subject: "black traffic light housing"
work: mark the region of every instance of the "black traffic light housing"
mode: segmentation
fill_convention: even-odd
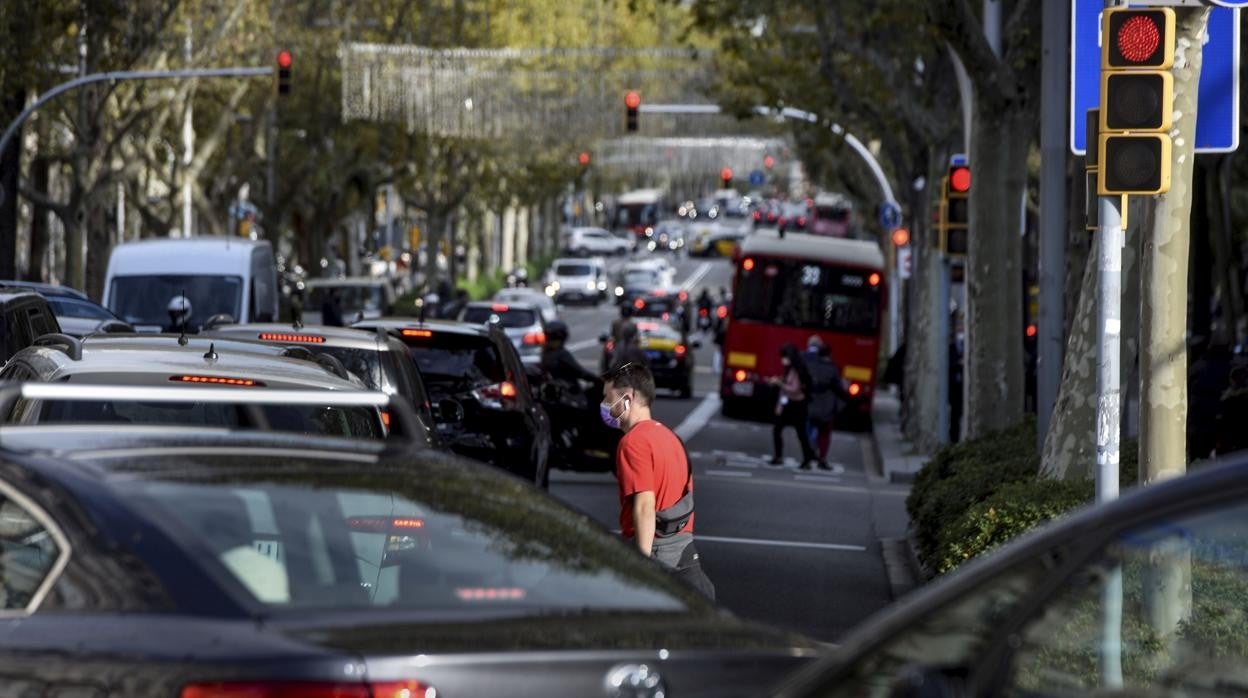
[[[638,114],[641,101],[640,95],[634,91],[630,91],[625,94],[626,118],[626,132],[634,132],[638,131]]]
[[[1164,193],[1169,190],[1171,171],[1170,165],[1172,145],[1169,136],[1162,134],[1119,134],[1107,133],[1100,136],[1099,148],[1102,159],[1098,174],[1097,190],[1103,195],[1126,193],[1141,195],[1152,195]]]
[[[286,95],[290,93],[291,89],[291,74],[293,63],[293,54],[288,50],[282,50],[278,52],[276,59],[277,65],[277,91],[279,95]]]
[[[950,165],[947,176],[942,179],[941,199],[939,211],[939,236],[941,249],[947,256],[964,256],[968,253],[969,235],[969,196],[971,181],[971,171],[968,164]]]
[[[1169,131],[1172,126],[1173,76],[1169,71],[1116,71],[1103,73],[1101,94],[1105,96],[1100,111],[1101,119],[1099,131]]]

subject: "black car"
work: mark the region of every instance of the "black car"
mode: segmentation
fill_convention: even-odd
[[[783,697],[884,695],[895,696],[1243,696],[1248,647],[1248,455],[1241,453],[1177,478],[1134,488],[1117,501],[1090,506],[964,566],[891,606],[855,629],[826,661],[792,677],[777,692]]]
[[[406,344],[420,371],[434,406],[433,416],[443,441],[455,452],[499,467],[543,488],[548,486],[551,431],[548,417],[533,395],[524,367],[511,341],[498,325],[483,325],[440,320],[417,322],[405,319],[384,319],[358,322],[356,328],[392,332]]]
[[[83,696],[102,698],[241,698],[546,696],[576,698],[605,695],[752,696],[815,654],[807,640],[732,619],[599,525],[522,482],[448,453],[393,450],[393,442],[358,442],[267,433],[204,436],[175,430],[128,432],[111,425],[91,431],[36,427],[0,428],[0,598],[6,619],[0,627],[0,670],[6,695]],[[637,684],[648,687],[645,693],[603,693]]]
[[[43,283],[12,281],[0,281],[0,292],[17,291],[31,291],[44,297],[57,319],[62,333],[79,338],[95,332],[134,332],[134,328],[111,311],[88,298],[84,293],[69,287]]]
[[[404,343],[384,330],[372,331],[326,326],[309,326],[269,323],[227,324],[207,326],[198,335],[202,338],[224,338],[291,347],[304,347],[314,354],[327,354],[337,359],[368,388],[402,396],[414,407],[432,443],[439,442],[432,413],[432,404],[421,375]]]

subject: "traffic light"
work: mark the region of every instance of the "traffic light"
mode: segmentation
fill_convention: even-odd
[[[288,50],[281,50],[277,55],[277,91],[279,95],[284,95],[289,94],[291,87],[291,71],[293,63],[293,58],[292,53]]]
[[[946,255],[957,256],[965,256],[968,251],[969,223],[969,195],[971,184],[971,172],[968,164],[958,164],[950,166],[947,176],[942,181],[941,201],[939,208],[939,224],[941,249]]]
[[[1105,10],[1103,22],[1101,101],[1098,129],[1099,168],[1097,174],[1098,195],[1151,195],[1163,193],[1169,190],[1172,142],[1168,133],[1172,126],[1173,102],[1173,77],[1169,71],[1174,61],[1175,37],[1175,13],[1169,8],[1128,9],[1118,8]]]
[[[766,155],[763,160],[764,168],[769,170],[773,168],[775,164],[775,160],[773,156],[769,155]]]
[[[910,235],[908,229],[903,227],[894,230],[891,235],[892,242],[898,248],[907,246],[910,241]]]
[[[588,166],[591,162],[591,158],[590,153],[586,151],[581,151],[578,156],[578,161],[579,165],[583,168]]]
[[[724,186],[727,187],[730,185],[733,178],[733,172],[731,168],[725,167],[721,169],[720,178]]]
[[[626,131],[630,132],[634,132],[638,131],[638,112],[641,102],[640,95],[635,91],[630,91],[626,93],[624,100],[626,108]]]

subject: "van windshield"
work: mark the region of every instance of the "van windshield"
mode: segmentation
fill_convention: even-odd
[[[169,303],[184,293],[191,306],[189,327],[198,327],[216,314],[224,313],[242,321],[240,310],[243,284],[240,276],[204,275],[145,275],[141,276],[121,276],[113,279],[109,299],[109,309],[132,325],[158,325],[166,329],[174,328],[168,312]]]

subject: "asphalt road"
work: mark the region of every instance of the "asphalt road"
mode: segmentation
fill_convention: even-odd
[[[741,616],[801,632],[821,641],[835,642],[851,627],[892,601],[879,540],[900,535],[905,526],[904,503],[907,488],[886,484],[868,472],[869,440],[862,434],[835,433],[830,456],[832,472],[798,471],[799,446],[791,429],[786,436],[787,463],[780,468],[765,464],[771,456],[771,425],[726,419],[718,413],[717,380],[711,369],[715,346],[707,336],[696,351],[695,394],[691,400],[661,394],[654,408],[656,419],[681,432],[692,455],[697,496],[697,528],[695,535],[706,572],[716,585],[719,603]],[[618,526],[619,505],[614,475],[555,472],[550,492],[615,530]],[[598,339],[616,315],[615,305],[607,303],[597,308],[571,307],[560,310],[570,329],[570,347],[585,367],[596,371],[601,351]],[[694,295],[705,286],[715,295],[720,287],[730,287],[732,268],[727,260],[680,259],[677,265],[677,280]]]

